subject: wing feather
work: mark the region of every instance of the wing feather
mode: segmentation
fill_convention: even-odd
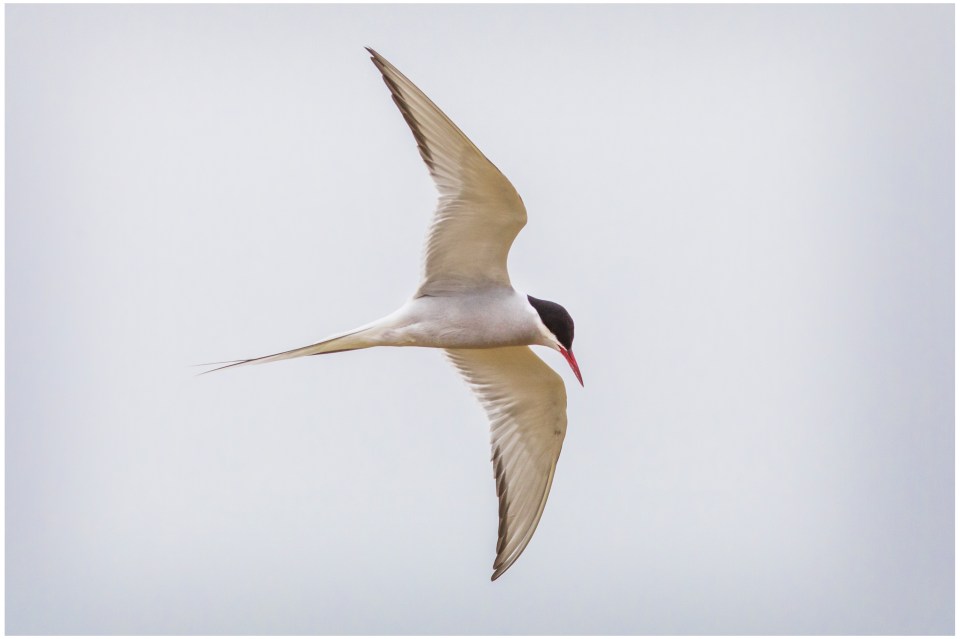
[[[528,346],[488,349],[450,349],[446,351],[449,358],[474,391],[486,411],[491,424],[492,459],[499,503],[499,518],[497,552],[492,579],[498,578],[514,563],[529,543],[542,515],[549,493],[566,430],[566,393],[562,378],[533,353]]]
[[[440,194],[438,205],[427,236],[423,259],[423,279],[416,295],[437,295],[486,286],[510,286],[506,258],[514,240],[527,221],[526,211],[521,199],[511,183],[434,103],[394,66],[369,47],[373,62],[380,71],[393,99],[412,132],[421,156],[426,164]]]

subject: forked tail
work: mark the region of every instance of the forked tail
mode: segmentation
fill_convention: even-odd
[[[200,374],[205,374],[233,367],[251,364],[261,364],[312,355],[326,354],[372,347],[379,344],[373,337],[375,325],[368,325],[347,332],[330,337],[318,343],[279,353],[261,357],[235,361],[217,367]]]

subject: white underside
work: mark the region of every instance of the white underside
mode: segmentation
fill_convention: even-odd
[[[551,346],[539,317],[524,295],[510,288],[499,287],[441,296],[425,296],[412,299],[396,311],[369,326],[364,332],[364,337],[370,340],[370,345],[397,346],[416,346],[438,348],[489,348],[538,344]]]

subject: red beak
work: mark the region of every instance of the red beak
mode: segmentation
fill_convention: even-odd
[[[561,346],[560,351],[572,369],[581,385],[584,386],[581,374],[576,360],[572,351],[566,349]]]

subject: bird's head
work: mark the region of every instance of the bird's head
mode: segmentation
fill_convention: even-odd
[[[572,344],[574,337],[574,323],[572,318],[564,307],[554,302],[538,299],[528,295],[528,301],[536,311],[541,321],[545,339],[544,345],[550,346],[561,353],[568,363],[583,387],[583,382],[579,367],[572,351]]]

